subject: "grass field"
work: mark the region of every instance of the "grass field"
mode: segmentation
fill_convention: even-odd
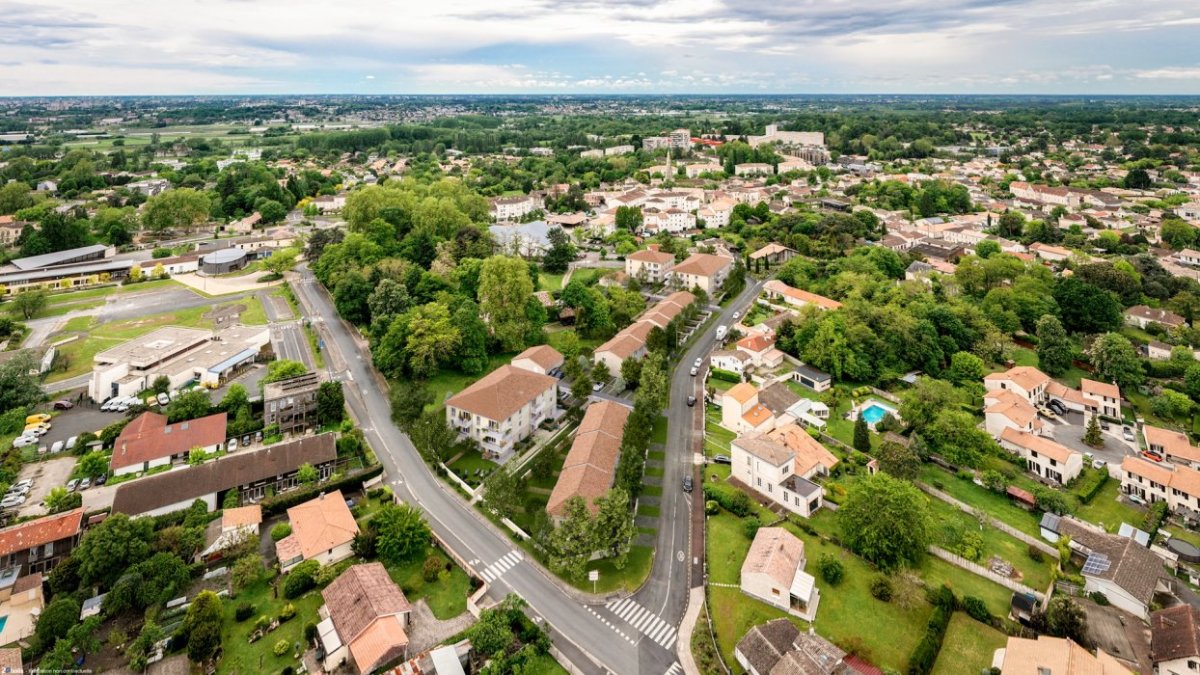
[[[303,628],[305,624],[318,621],[318,609],[324,601],[319,590],[312,590],[300,598],[290,601],[281,596],[274,599],[269,581],[261,581],[245,589],[236,598],[222,602],[225,616],[222,633],[223,655],[218,665],[218,673],[278,672],[285,667],[298,665],[290,650],[282,656],[275,656],[272,650],[277,641],[284,640],[294,645],[304,645]],[[256,618],[263,615],[274,617],[290,602],[295,606],[296,616],[254,643],[248,643],[248,637],[253,630]],[[244,602],[251,604],[257,612],[254,616],[240,623],[235,620],[234,613],[236,606]]]
[[[479,379],[485,374],[509,362],[514,354],[491,355],[485,372],[477,375],[470,375],[454,371],[443,370],[427,381],[426,385],[434,395],[434,400],[426,409],[431,410],[440,408],[448,397],[462,390]]]
[[[974,620],[962,612],[956,612],[952,617],[934,668],[931,675],[955,675],[976,674],[990,667],[995,650],[1004,647],[1008,637],[996,629]]]
[[[631,546],[625,566],[618,570],[611,560],[602,560],[589,563],[586,569],[599,571],[599,578],[595,586],[596,593],[608,593],[620,590],[633,590],[641,586],[649,574],[653,562],[654,552],[653,547],[643,546]],[[594,588],[585,574],[583,580],[578,582],[571,582],[577,587],[590,592]]]
[[[467,598],[472,591],[471,582],[465,571],[454,564],[446,554],[436,547],[429,547],[425,553],[402,565],[388,566],[389,575],[403,591],[411,603],[423,598],[436,618],[444,620],[460,615],[467,610]],[[443,572],[439,578],[429,583],[423,577],[423,565],[428,557],[437,557],[448,571]]]

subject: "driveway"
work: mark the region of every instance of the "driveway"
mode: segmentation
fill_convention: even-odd
[[[1121,426],[1110,423],[1110,432],[1102,433],[1103,447],[1095,448],[1084,443],[1082,439],[1086,431],[1081,413],[1070,412],[1063,418],[1066,424],[1052,424],[1054,440],[1071,449],[1081,453],[1091,453],[1095,458],[1103,460],[1113,465],[1119,465],[1126,455],[1137,454],[1138,448],[1135,442],[1127,442],[1121,436]]]
[[[52,488],[65,485],[76,463],[76,458],[72,456],[65,456],[40,462],[27,463],[23,466],[18,476],[18,480],[32,479],[33,485],[25,503],[17,512],[19,517],[41,516],[47,513],[42,503]]]
[[[279,280],[267,283],[259,283],[255,280],[266,272],[262,273],[253,273],[242,276],[230,277],[219,277],[201,276],[195,273],[175,275],[173,279],[183,284],[210,295],[222,295],[252,291],[256,291],[276,286],[283,282]]]
[[[51,421],[51,430],[41,439],[40,444],[50,448],[54,442],[61,440],[65,441],[73,436],[78,436],[87,432],[97,433],[107,426],[120,420],[123,416],[119,413],[101,412],[98,407],[82,402],[76,404],[74,408],[58,413]],[[75,402],[76,398],[70,398],[71,402]]]

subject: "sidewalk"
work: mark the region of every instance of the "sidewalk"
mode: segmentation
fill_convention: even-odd
[[[691,649],[691,637],[697,623],[699,615],[705,601],[705,590],[703,586],[697,586],[690,590],[687,609],[678,630],[678,639],[676,643],[677,655],[684,672],[690,675],[699,675],[700,672],[694,660]]]

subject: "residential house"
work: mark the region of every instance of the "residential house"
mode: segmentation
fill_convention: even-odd
[[[1200,672],[1200,608],[1184,603],[1176,606],[1152,612],[1150,616],[1151,644],[1150,655],[1155,673],[1159,675],[1191,675]]]
[[[553,348],[547,345],[538,345],[527,349],[516,356],[511,361],[512,366],[543,375],[550,375],[551,371],[561,368],[564,363],[564,356]]]
[[[724,175],[724,168],[721,164],[715,163],[699,163],[697,164],[689,164],[685,166],[685,174],[687,178],[696,178],[708,173]]]
[[[798,255],[796,251],[781,244],[773,242],[751,253],[749,257],[752,265],[757,261],[761,261],[769,266],[781,264],[789,260]]]
[[[733,265],[733,258],[712,254],[696,253],[674,267],[671,271],[671,281],[678,288],[689,290],[697,287],[704,291],[711,297],[721,288]]]
[[[14,216],[9,215],[7,216],[0,216],[0,246],[6,247],[15,243],[27,223],[15,220]]]
[[[1005,428],[1000,436],[1000,446],[1022,457],[1025,461],[1027,470],[1047,481],[1061,485],[1069,482],[1079,475],[1083,467],[1083,455],[1050,439],[1012,428]]]
[[[756,432],[764,432],[774,428],[775,420],[774,415],[764,406],[759,401],[757,388],[750,383],[742,382],[725,391],[720,397],[722,412],[722,426],[740,435]]]
[[[848,662],[851,657],[832,643],[816,634],[814,630],[802,631],[787,619],[780,618],[752,627],[737,644],[734,652],[735,660],[750,675],[853,675],[859,671]]]
[[[721,350],[712,352],[709,357],[709,361],[712,368],[727,371],[742,376],[747,366],[752,365],[750,355],[743,351],[734,349],[736,350]]]
[[[6,576],[13,574],[19,577],[24,575],[48,573],[60,562],[67,557],[78,544],[83,531],[83,508],[78,508],[66,512],[45,516],[0,529],[0,571]]]
[[[1029,250],[1041,260],[1048,262],[1060,262],[1069,259],[1071,255],[1071,251],[1065,248],[1042,243],[1038,242],[1030,245]]]
[[[611,373],[619,373],[622,363],[629,358],[642,358],[647,353],[646,344],[647,337],[654,327],[664,328],[697,299],[688,291],[677,291],[667,296],[648,309],[633,323],[620,331],[593,352],[593,359],[595,363],[605,362]]]
[[[783,352],[775,348],[775,341],[773,336],[761,334],[753,334],[740,339],[736,344],[736,349],[750,357],[751,364],[756,367],[769,369],[777,367],[782,363],[784,356]]]
[[[247,506],[223,509],[220,518],[213,520],[206,529],[206,545],[199,558],[208,561],[219,559],[222,552],[259,535],[259,530],[262,520],[262,509],[260,505],[255,504]]]
[[[277,425],[281,434],[302,432],[317,424],[317,393],[322,382],[321,377],[314,371],[289,378],[265,384],[263,388],[264,412],[264,425],[268,427]]]
[[[307,464],[316,469],[320,480],[325,480],[332,474],[337,457],[336,435],[332,432],[311,436],[307,436],[249,451],[242,451],[194,466],[188,466],[118,484],[111,512],[132,515],[156,516],[188,508],[197,500],[204,502],[209,511],[216,510],[224,501],[229,491],[236,491],[239,503],[256,502],[271,494],[277,494],[300,485],[298,469]]]
[[[1119,387],[1114,383],[1106,383],[1083,378],[1080,384],[1080,391],[1088,409],[1091,414],[1098,414],[1104,417],[1121,419],[1121,396]]]
[[[825,310],[835,310],[842,307],[842,303],[804,290],[794,288],[781,281],[774,279],[765,283],[763,287],[764,295],[773,300],[780,300],[788,305],[799,308],[813,306]]]
[[[1081,569],[1085,581],[1084,592],[1104,594],[1112,605],[1145,621],[1149,620],[1149,609],[1155,593],[1168,587],[1161,581],[1165,576],[1162,562],[1159,557],[1133,538],[1109,534],[1097,527],[1069,518],[1062,518],[1058,524],[1060,535],[1069,536],[1072,551],[1084,560]]]
[[[372,562],[351,566],[320,592],[325,603],[318,611],[321,620],[317,626],[317,633],[325,655],[321,665],[325,672],[334,672],[344,663],[351,662],[359,675],[376,672],[382,667],[406,657],[409,639],[406,633],[413,608],[402,591],[391,578],[383,563]]]
[[[0,644],[24,646],[34,636],[37,622],[45,607],[45,598],[43,592],[43,573],[33,573],[18,577],[18,570],[9,570],[0,576],[0,615],[3,619],[0,623]]]
[[[1148,425],[1143,425],[1142,431],[1147,453],[1157,460],[1190,467],[1196,469],[1200,469],[1200,449],[1192,445],[1187,435],[1180,432]]]
[[[697,224],[696,219],[696,214],[690,211],[677,208],[662,209],[649,207],[643,209],[643,228],[646,233],[654,233],[665,232],[676,234],[695,229]]]
[[[736,438],[731,444],[732,474],[734,478],[757,493],[774,501],[792,512],[804,517],[810,517],[823,503],[824,488],[809,480],[819,474],[827,473],[826,464],[819,461],[811,461],[808,455],[799,453],[784,443],[780,438],[760,433]],[[807,432],[800,433],[782,438],[798,443]]]
[[[664,283],[669,277],[675,259],[673,254],[661,251],[658,244],[651,244],[647,249],[637,251],[626,256],[625,263],[625,271],[629,276],[646,283],[657,284]]]
[[[313,199],[312,204],[320,214],[339,212],[345,207],[346,201],[346,195],[342,194],[340,195],[325,195],[319,196]]]
[[[820,596],[813,577],[805,571],[806,560],[804,542],[786,529],[779,527],[762,527],[757,532],[740,570],[740,588],[744,593],[784,611],[811,622],[816,617]]]
[[[1152,323],[1169,329],[1185,326],[1187,321],[1182,316],[1164,309],[1152,308],[1145,305],[1139,305],[1126,308],[1124,315],[1126,324],[1145,330]]]
[[[1125,456],[1121,464],[1121,493],[1137,498],[1148,504],[1164,501],[1172,511],[1193,517],[1200,512],[1200,472],[1191,466],[1166,462],[1154,462],[1138,456]]]
[[[592,402],[588,407],[581,422],[547,503],[546,509],[554,522],[560,522],[566,515],[566,502],[574,497],[581,497],[592,516],[599,512],[595,500],[605,495],[613,485],[625,426],[631,411],[629,407],[611,400]]]
[[[476,441],[487,458],[502,464],[511,458],[517,444],[529,437],[542,422],[555,418],[557,413],[558,382],[556,378],[509,364],[493,371],[446,401],[447,422],[459,433]]]
[[[1095,655],[1068,638],[1058,638],[1042,635],[1034,639],[1009,637],[1005,646],[994,653],[992,667],[1003,675],[1134,675],[1131,671],[1103,650],[1097,649]]]
[[[535,194],[524,195],[508,197],[501,197],[493,199],[491,205],[491,215],[495,221],[516,221],[544,207],[541,197]]]
[[[357,523],[339,489],[329,493],[323,493],[316,498],[288,509],[287,514],[292,530],[291,534],[276,542],[276,550],[281,570],[285,573],[301,562],[315,559],[322,565],[331,565],[353,556],[352,543],[359,530]]]
[[[700,207],[697,214],[699,219],[703,219],[706,229],[719,229],[728,226],[733,209],[736,204],[732,201],[728,199],[718,199]]]
[[[147,411],[125,426],[115,441],[110,463],[114,476],[141,472],[180,461],[186,461],[191,450],[197,448],[205,452],[215,452],[222,447],[226,439],[227,414],[223,412],[196,419],[169,424],[165,415]]]
[[[1040,433],[1042,426],[1036,408],[1017,392],[1009,389],[995,389],[986,392],[984,401],[985,430],[994,438],[1000,438],[1005,431],[1010,429],[1025,433]]]
[[[1048,375],[1031,366],[1016,366],[1004,372],[992,373],[984,377],[985,389],[990,392],[1000,389],[1012,391],[1029,403],[1036,406],[1044,400],[1047,387],[1051,381]]]
[[[793,380],[810,389],[816,392],[821,392],[829,390],[832,385],[832,376],[827,373],[809,365],[804,364],[796,367],[792,374]]]
[[[767,163],[744,163],[735,165],[735,175],[740,177],[761,176],[767,176],[775,174],[775,167]]]

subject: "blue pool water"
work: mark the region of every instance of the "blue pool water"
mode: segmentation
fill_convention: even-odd
[[[8,616],[0,616],[0,633],[2,633],[6,624]]]
[[[867,423],[873,425],[882,420],[889,412],[888,410],[877,404],[871,404],[871,405],[861,410],[860,414]]]

